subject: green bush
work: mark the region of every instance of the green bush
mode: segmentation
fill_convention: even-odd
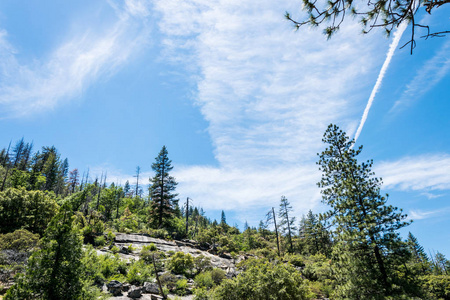
[[[200,288],[198,288],[194,289],[194,300],[207,300],[211,299],[211,297],[210,293],[206,288],[202,287]]]
[[[240,299],[244,300],[249,299],[300,299],[311,299],[314,295],[311,294],[300,273],[295,268],[288,264],[277,264],[271,263],[265,260],[254,260],[245,271],[241,273],[235,278],[223,281],[221,285],[214,290],[214,299]]]
[[[186,254],[182,252],[177,252],[169,259],[167,264],[167,268],[172,271],[176,274],[189,274],[194,266],[194,262],[192,257],[190,254]]]
[[[203,272],[194,277],[194,281],[196,285],[198,288],[202,288],[211,289],[215,285],[210,272]]]
[[[129,266],[126,277],[128,282],[131,284],[138,285],[138,286],[143,285],[144,282],[149,281],[153,278],[152,273],[152,269],[143,262],[144,261],[138,260],[140,261],[135,261]]]
[[[4,234],[0,234],[0,250],[4,250],[9,249],[19,251],[30,251],[37,247],[39,240],[39,234],[34,234],[28,231],[23,229],[19,229],[11,233]]]
[[[426,275],[420,277],[421,282],[422,280],[422,285],[425,291],[430,294],[431,299],[443,299],[445,300],[450,299],[450,275]]]
[[[221,269],[215,268],[210,271],[211,277],[213,281],[216,285],[220,284],[226,277],[226,272]]]
[[[197,273],[199,273],[212,268],[211,264],[211,260],[210,258],[203,255],[200,255],[194,258],[194,266],[196,270]]]
[[[176,284],[175,293],[180,296],[182,296],[186,295],[187,287],[188,287],[187,280],[185,279],[181,279],[176,282]]]
[[[95,247],[96,246],[104,246],[106,244],[106,240],[105,236],[102,235],[97,237],[94,240]]]

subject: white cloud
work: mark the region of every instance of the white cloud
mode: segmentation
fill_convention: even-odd
[[[416,101],[436,86],[450,71],[450,59],[448,54],[450,50],[450,41],[447,41],[437,52],[432,58],[424,62],[423,66],[416,74],[407,86],[400,99],[396,101],[390,111],[390,113],[398,112],[401,109],[403,109],[409,105],[414,101]]]
[[[176,176],[180,183],[178,191],[202,202],[204,208],[224,208],[247,212],[248,208],[276,206],[283,193],[302,214],[319,203],[320,195],[315,183],[321,178],[316,166],[316,153],[322,150],[321,136],[330,122],[338,123],[344,130],[355,131],[355,119],[367,98],[366,89],[373,84],[379,66],[389,42],[373,36],[369,39],[360,35],[360,25],[348,22],[336,37],[329,41],[318,32],[303,27],[300,32],[293,32],[291,25],[283,17],[285,10],[293,7],[293,2],[283,1],[244,1],[165,0],[155,2],[155,8],[160,14],[159,28],[165,35],[166,56],[176,63],[185,62],[188,70],[197,72],[193,79],[197,84],[196,102],[209,125],[208,129],[215,148],[215,155],[220,167],[187,167],[177,171]],[[249,220],[249,213],[243,213],[241,218]]]
[[[447,214],[450,210],[450,207],[446,207],[440,209],[427,211],[419,210],[410,210],[408,214],[408,217],[413,220],[418,220],[425,219],[438,216],[443,214]]]
[[[418,156],[402,158],[396,161],[390,162],[383,162],[375,168],[377,175],[383,177],[384,186],[385,188],[394,189],[405,191],[419,191],[423,190],[427,191],[440,190],[450,190],[450,154],[425,154]]]
[[[147,44],[149,39],[150,29],[144,18],[148,15],[146,9],[146,2],[127,0],[123,8],[115,7],[117,14],[116,20],[101,29],[95,30],[87,24],[82,31],[73,36],[67,38],[66,42],[57,47],[47,58],[30,65],[21,65],[15,56],[11,46],[6,39],[6,33],[4,29],[0,34],[0,56],[3,62],[1,66],[3,75],[0,87],[0,106],[2,110],[0,117],[22,116],[53,108],[61,102],[70,100],[81,93],[101,76],[110,76],[114,72]]]

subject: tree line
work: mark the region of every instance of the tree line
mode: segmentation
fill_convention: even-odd
[[[212,253],[233,259],[241,255],[251,255],[252,259],[241,264],[241,274],[214,284],[205,284],[205,278],[196,280],[196,299],[263,299],[268,295],[275,299],[313,299],[324,297],[335,299],[450,299],[450,263],[442,253],[427,254],[411,232],[405,240],[399,234],[399,230],[410,224],[402,210],[388,204],[388,196],[381,193],[381,180],[375,177],[372,169],[373,161],[357,162],[363,147],[354,148],[354,141],[335,125],[330,125],[322,138],[327,148],[319,155],[317,163],[323,175],[318,185],[321,190],[323,203],[329,207],[329,211],[319,214],[309,211],[297,221],[292,206],[286,196],[281,196],[279,208],[272,207],[256,228],[246,224],[241,232],[237,226],[228,225],[224,210],[219,221],[209,219],[201,207],[194,207],[188,197],[181,208],[176,190],[177,181],[170,174],[173,168],[165,145],[151,164],[155,175],[150,178],[149,197],[143,197],[139,190],[140,167],[136,173],[136,188],[132,189],[128,181],[123,187],[113,183],[107,186],[105,175],[91,183],[85,173],[80,182],[75,171],[68,172],[68,159],[62,160],[54,147],[45,147],[33,154],[31,145],[20,140],[13,149],[5,148],[0,153],[0,171],[4,184],[0,193],[0,250],[10,249],[13,244],[27,245],[36,239],[35,233],[41,237],[40,245],[36,244],[28,265],[14,268],[15,272],[22,271],[24,275],[17,275],[16,285],[8,291],[6,299],[89,299],[99,297],[94,284],[122,276],[133,278],[136,266],[125,267],[94,277],[86,268],[95,258],[92,251],[82,251],[82,243],[102,248],[113,242],[114,232],[139,233],[163,239],[193,239]],[[50,291],[51,286],[71,284],[74,290],[65,294],[63,290]],[[270,273],[281,285],[265,286]],[[184,261],[188,258],[178,254],[166,263],[168,267],[177,260]],[[261,288],[257,291],[247,282],[254,282]],[[73,270],[64,270],[68,263],[75,265]],[[195,276],[195,271],[184,271],[186,276]],[[51,278],[40,278],[45,274],[53,274]],[[138,265],[143,270],[149,266]],[[149,270],[148,276],[156,275]],[[63,274],[70,274],[70,280]]]

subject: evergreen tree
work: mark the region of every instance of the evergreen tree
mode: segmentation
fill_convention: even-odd
[[[300,235],[304,243],[304,251],[308,254],[313,255],[319,253],[321,253],[328,256],[330,254],[331,246],[331,238],[329,233],[324,227],[324,226],[316,214],[309,210],[306,216],[303,217],[300,223]]]
[[[73,227],[73,214],[67,204],[56,217],[52,221],[46,231],[41,243],[42,248],[34,253],[29,259],[25,275],[20,276],[14,286],[8,290],[5,300],[37,299],[58,300],[87,299],[83,293],[83,267],[81,260],[83,254],[82,249],[82,241],[81,237]]]
[[[287,236],[289,245],[290,252],[294,251],[293,250],[292,235],[292,231],[296,230],[296,229],[294,225],[295,221],[295,217],[290,217],[289,215],[293,210],[288,200],[285,196],[281,197],[279,212],[280,222],[280,229],[281,227],[283,233]]]
[[[152,165],[152,168],[155,173],[154,177],[150,179],[151,184],[150,189],[151,198],[152,200],[150,204],[151,208],[151,217],[150,222],[153,227],[161,228],[162,227],[169,227],[175,213],[175,208],[178,202],[176,198],[177,194],[174,193],[177,183],[174,177],[170,176],[169,172],[174,168],[171,165],[171,161],[168,157],[168,152],[165,146],[163,147]]]
[[[220,224],[222,225],[226,225],[227,224],[226,219],[226,217],[224,212],[222,209],[221,216],[221,220]]]
[[[386,204],[387,198],[380,194],[381,180],[372,176],[375,174],[371,171],[372,160],[359,165],[356,158],[361,152],[363,148],[353,149],[354,141],[349,139],[344,132],[335,125],[330,125],[324,134],[323,142],[329,145],[320,155],[318,163],[322,172],[322,178],[318,185],[321,189],[323,202],[332,207],[328,214],[336,228],[337,240],[334,259],[339,284],[336,293],[338,297],[373,299],[383,299],[387,297],[408,292],[408,283],[401,281],[400,270],[408,256],[397,231],[410,223],[403,221],[407,217],[396,208]]]
[[[407,244],[410,252],[411,252],[413,261],[414,263],[419,265],[421,270],[422,270],[423,274],[427,273],[430,263],[428,257],[425,252],[424,249],[419,243],[416,237],[410,232],[409,232],[407,240]]]

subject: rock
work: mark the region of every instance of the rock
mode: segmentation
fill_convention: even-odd
[[[122,287],[122,291],[128,291],[130,289],[131,285],[128,283],[124,283]]]
[[[131,286],[128,292],[128,297],[133,298],[133,299],[140,298],[142,295],[142,287],[137,287],[133,285],[134,286]]]
[[[146,293],[157,294],[159,294],[160,293],[159,288],[157,283],[149,282],[145,282],[144,284],[144,288]]]
[[[152,295],[151,296],[151,300],[160,300],[164,298],[162,296]]]
[[[233,257],[228,253],[221,253],[219,256],[219,257],[227,259],[233,259]]]
[[[128,247],[123,246],[121,247],[120,248],[119,253],[125,254],[129,254],[130,252],[128,248]]]
[[[114,280],[107,284],[107,288],[109,292],[115,296],[121,295],[122,291],[123,284],[121,282]]]

